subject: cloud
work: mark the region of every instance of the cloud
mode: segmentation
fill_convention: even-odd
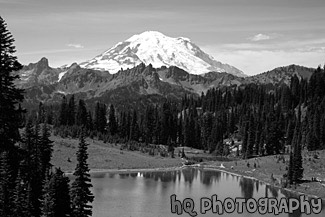
[[[71,43],[66,45],[69,47],[72,47],[77,49],[81,49],[85,47],[84,46],[80,44],[73,44]]]
[[[263,34],[259,33],[261,34],[258,34],[252,37],[247,38],[252,41],[258,41],[269,40],[273,38],[272,36]]]
[[[316,68],[320,64],[324,64],[325,47],[312,47],[309,49],[279,49],[281,48],[270,50],[272,49],[253,49],[241,49],[244,47],[240,46],[240,49],[224,49],[224,47],[216,46],[208,46],[203,48],[203,50],[210,54],[217,60],[234,66],[238,68],[248,75],[253,75],[268,71],[280,66],[284,66],[292,64],[302,65],[303,66]]]

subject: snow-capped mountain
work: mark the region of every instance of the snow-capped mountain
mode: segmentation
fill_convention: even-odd
[[[162,66],[176,66],[192,74],[204,74],[212,71],[219,72],[226,72],[238,76],[243,77],[247,76],[242,71],[232,66],[217,61],[211,56],[202,51],[199,47],[186,38],[182,37],[174,38],[166,36],[160,32],[152,31],[147,31],[137,35],[135,35],[123,42],[120,42],[105,52],[88,61],[81,63],[80,66],[85,68],[103,70],[107,70],[111,73],[116,73],[122,69],[132,68],[143,62],[146,65],[152,64],[153,67],[158,68]]]
[[[191,74],[184,70],[175,66],[155,68],[150,64],[146,65],[142,63],[132,68],[119,71],[115,74],[111,74],[106,71],[82,68],[76,63],[58,68],[50,68],[47,58],[42,58],[38,63],[31,63],[16,72],[22,78],[16,81],[17,87],[25,89],[25,103],[29,106],[37,106],[39,102],[60,103],[63,94],[68,95],[75,94],[77,98],[83,98],[89,102],[102,101],[107,101],[122,106],[140,106],[144,108],[150,103],[157,103],[166,98],[175,100],[179,100],[186,95],[190,94],[199,95],[203,92],[205,93],[212,88],[219,88],[228,86],[240,86],[252,83],[278,85],[289,84],[292,76],[295,75],[299,78],[309,79],[315,69],[292,65],[275,69],[255,76],[247,77],[240,77],[227,73],[210,72],[202,75]]]

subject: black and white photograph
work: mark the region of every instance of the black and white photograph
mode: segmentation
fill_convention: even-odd
[[[323,217],[325,213],[325,0],[76,0],[0,0],[0,217],[213,217],[217,216],[234,217]]]

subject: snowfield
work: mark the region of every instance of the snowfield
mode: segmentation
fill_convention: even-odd
[[[220,72],[227,72],[242,77],[246,75],[241,71],[232,66],[217,61],[211,56],[205,53],[196,45],[187,38],[181,37],[175,38],[169,37],[157,31],[147,31],[140,34],[132,36],[124,42],[120,42],[102,54],[90,60],[80,64],[80,67],[103,70],[107,70],[111,73],[115,73],[122,69],[132,68],[138,64],[143,63],[147,65],[152,64],[153,67],[158,68],[162,66],[177,66],[192,74],[203,74],[211,71]]]

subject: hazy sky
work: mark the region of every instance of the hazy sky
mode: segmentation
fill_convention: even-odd
[[[26,64],[37,61],[43,57],[48,57],[51,67],[55,67],[74,62],[81,62],[92,58],[108,49],[117,43],[125,40],[133,35],[149,30],[159,31],[168,36],[175,37],[183,36],[188,38],[217,60],[234,66],[242,70],[247,74],[256,74],[284,65],[297,64],[314,67],[325,63],[325,0],[115,0],[0,0],[0,15],[7,22],[8,26],[16,41],[17,55],[21,63]]]

